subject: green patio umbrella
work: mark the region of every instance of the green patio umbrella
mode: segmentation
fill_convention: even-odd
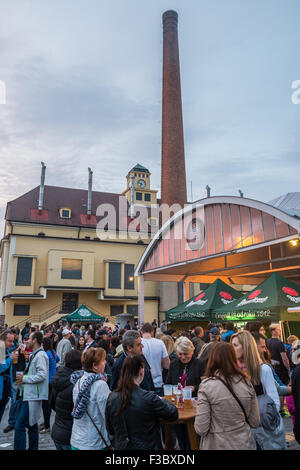
[[[167,311],[166,316],[167,321],[212,321],[212,313],[214,310],[222,305],[228,305],[236,299],[239,299],[242,295],[237,291],[219,279],[218,279],[213,283],[204,291],[185,302]]]
[[[105,317],[103,317],[93,312],[87,307],[84,305],[82,305],[70,314],[61,318],[63,320],[70,322],[100,322],[105,320]]]
[[[241,298],[228,305],[215,309],[213,316],[215,321],[242,321],[259,320],[282,321],[296,321],[300,319],[300,315],[296,313],[290,313],[286,310],[290,307],[295,307],[300,306],[300,285],[297,284],[283,277],[276,272],[267,279]]]

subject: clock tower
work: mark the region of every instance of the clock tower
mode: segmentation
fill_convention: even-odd
[[[142,205],[149,206],[157,204],[157,190],[150,189],[150,176],[151,174],[148,169],[139,164],[131,169],[127,175],[127,189],[121,194],[125,195],[130,205],[131,199],[131,178],[133,179],[134,185],[134,205]]]

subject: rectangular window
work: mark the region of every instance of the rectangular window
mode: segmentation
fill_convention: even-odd
[[[78,294],[76,293],[63,293],[62,296],[62,313],[71,313],[75,311],[77,309],[78,305]]]
[[[134,289],[134,264],[125,264],[125,274],[124,285],[124,289]]]
[[[62,259],[62,265],[61,278],[64,279],[82,279],[82,260],[78,259]]]
[[[18,304],[14,304],[14,311],[13,315],[16,316],[29,316],[30,307],[29,303],[28,305]]]
[[[30,286],[31,284],[32,268],[32,263],[33,259],[32,258],[22,257],[18,257],[17,269],[16,284],[18,286]]]
[[[142,200],[142,193],[138,192],[136,192],[136,200]]]
[[[152,201],[151,200],[151,194],[147,193],[145,193],[144,196],[144,200],[148,202]]]
[[[121,289],[121,263],[109,263],[109,288],[112,289]]]
[[[110,308],[110,315],[113,316],[120,314],[122,314],[124,312],[124,308],[123,305],[111,305]]]
[[[127,305],[127,313],[136,316],[138,315],[138,305]]]

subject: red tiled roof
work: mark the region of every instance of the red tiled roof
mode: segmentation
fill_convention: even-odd
[[[52,186],[45,186],[44,193],[44,198],[43,211],[38,211],[39,190],[39,186],[25,194],[12,201],[8,202],[7,206],[5,219],[9,221],[59,225],[61,226],[94,227],[101,218],[95,216],[97,207],[102,204],[112,204],[116,211],[117,229],[119,225],[119,197],[124,198],[128,212],[129,204],[125,196],[116,193],[100,192],[92,191],[92,213],[91,218],[87,221],[87,207],[88,191],[80,189],[68,188]],[[71,219],[61,219],[59,211],[62,208],[71,208]]]

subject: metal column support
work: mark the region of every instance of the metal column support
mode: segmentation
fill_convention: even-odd
[[[138,323],[140,327],[143,325],[144,321],[144,277],[142,274],[138,279]]]

